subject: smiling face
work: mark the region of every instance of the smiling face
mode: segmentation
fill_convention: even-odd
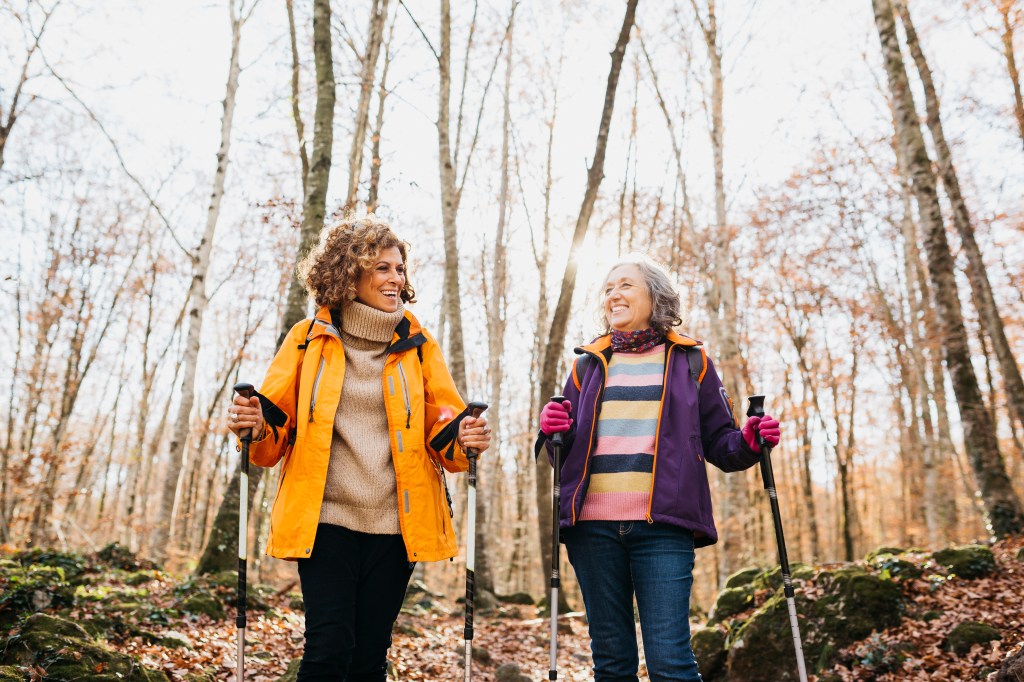
[[[406,282],[405,265],[399,247],[393,247],[382,249],[371,268],[362,272],[356,285],[356,300],[366,305],[385,312],[396,312],[401,300],[401,291]]]
[[[623,264],[610,272],[605,284],[603,310],[609,325],[614,331],[635,331],[649,327],[652,311],[652,300],[639,267],[634,264]]]

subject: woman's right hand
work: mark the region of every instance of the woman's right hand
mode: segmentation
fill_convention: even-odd
[[[247,429],[252,429],[251,434],[253,439],[258,438],[265,426],[258,396],[253,396],[248,399],[236,394],[232,405],[229,409],[228,422],[229,430],[240,438],[240,431]]]
[[[550,436],[556,433],[568,431],[573,421],[570,416],[571,404],[568,400],[562,402],[550,401],[543,407],[540,417],[540,426],[541,430],[545,435]]]

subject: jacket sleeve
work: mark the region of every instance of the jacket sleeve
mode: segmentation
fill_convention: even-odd
[[[580,358],[576,358],[564,385],[562,394],[571,404],[570,416],[573,420],[569,430],[563,433],[563,453],[567,453],[571,447],[576,433],[576,416],[579,406],[580,389],[576,386],[573,375],[575,366]],[[534,445],[535,457],[539,457],[541,448],[546,449],[549,462],[553,467],[554,459],[551,441],[547,435],[538,428],[538,435]],[[583,377],[578,377],[581,382]],[[548,404],[545,399],[544,404]]]
[[[250,447],[250,461],[257,466],[272,467],[284,456],[289,445],[289,434],[295,425],[298,371],[304,353],[297,347],[305,341],[305,333],[310,323],[308,319],[297,324],[291,329],[275,356],[260,388],[261,402],[268,401],[278,408],[284,416],[284,423],[273,428],[269,422],[264,428],[263,437],[257,441],[253,441]],[[268,420],[267,407],[264,403],[264,420]]]
[[[465,404],[457,389],[437,343],[431,335],[424,331],[427,341],[422,347],[423,357],[421,367],[423,376],[425,415],[424,425],[426,446],[429,455],[435,458],[449,472],[459,472],[467,470],[469,466],[468,460],[456,437],[457,426],[451,421],[465,409]],[[442,434],[448,425],[456,427]]]
[[[706,460],[726,472],[745,470],[758,463],[760,459],[760,453],[754,452],[747,447],[735,420],[731,400],[728,396],[710,358],[708,358],[706,374],[702,382],[699,401],[701,438]]]

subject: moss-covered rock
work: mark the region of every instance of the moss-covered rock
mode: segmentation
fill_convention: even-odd
[[[972,621],[968,621],[956,625],[948,636],[946,642],[948,649],[961,656],[969,652],[972,646],[976,644],[986,644],[992,641],[1003,639],[1001,633],[993,627],[985,623]]]
[[[723,670],[727,655],[726,644],[727,635],[723,628],[714,626],[702,628],[694,632],[691,637],[691,645],[702,676],[706,682],[710,682],[718,677]]]
[[[47,671],[44,680],[90,680],[96,682],[165,682],[169,679],[163,672],[146,668],[134,657],[117,653],[91,638],[85,630],[73,622],[44,614],[34,614],[26,620],[18,632],[6,640],[0,647],[0,665],[36,666]]]
[[[160,570],[144,569],[138,571],[128,572],[123,579],[124,583],[131,586],[138,586],[159,579],[161,576]]]
[[[812,671],[825,669],[839,649],[866,637],[875,629],[881,630],[899,623],[902,607],[900,589],[891,581],[870,573],[860,566],[846,566],[834,571],[822,571],[815,579],[815,586],[824,594],[812,603],[798,591],[795,600],[807,667]],[[796,662],[788,606],[780,591],[762,605],[753,615],[730,636],[728,641],[727,678],[730,682],[779,682],[796,679]],[[764,661],[772,661],[770,668]]]
[[[719,594],[712,608],[709,621],[712,624],[721,622],[753,607],[755,590],[752,585],[748,584],[741,587],[723,589]]]
[[[88,567],[84,558],[77,554],[39,548],[35,548],[16,552],[13,558],[25,568],[48,566],[61,569],[65,580],[72,584],[77,584],[80,577],[88,571]]]
[[[780,565],[759,574],[752,580],[751,585],[758,590],[767,589],[773,591],[779,590],[783,585],[783,579]],[[816,572],[814,568],[798,562],[790,565],[790,576],[795,580],[809,580],[815,578]]]
[[[869,552],[865,557],[865,561],[871,562],[876,558],[883,555],[899,556],[907,552],[907,550],[903,548],[887,546],[881,546]]]
[[[740,570],[734,573],[727,578],[724,588],[735,588],[742,587],[751,583],[756,577],[762,573],[762,569],[757,567],[749,567]]]
[[[911,562],[894,555],[888,554],[883,554],[872,559],[869,563],[880,575],[883,579],[893,578],[899,580],[916,579],[921,577],[924,574],[920,567]]]
[[[304,603],[302,595],[300,592],[289,592],[287,596],[289,600],[289,608],[299,611],[304,611]]]
[[[530,594],[523,592],[518,592],[508,595],[500,595],[497,597],[499,601],[507,604],[530,605],[536,604],[533,598]]]
[[[949,548],[938,551],[932,555],[932,559],[938,564],[946,568],[950,574],[967,579],[983,578],[997,570],[994,555],[989,547],[975,544]]]
[[[24,682],[26,675],[16,666],[10,666],[2,665],[0,668],[0,682]]]
[[[8,572],[0,583],[0,624],[11,624],[21,615],[37,612],[46,609],[56,609],[67,608],[73,605],[75,589],[67,580],[63,567],[40,564],[19,567]]]
[[[495,671],[494,682],[532,682],[531,678],[523,674],[519,666],[514,663],[506,663],[499,666]]]
[[[141,559],[128,548],[116,542],[112,542],[93,555],[95,562],[114,568],[130,572],[159,570],[159,565],[146,559]]]
[[[206,615],[218,620],[224,618],[225,614],[223,606],[221,602],[210,594],[197,593],[189,596],[182,602],[181,608],[189,613]]]

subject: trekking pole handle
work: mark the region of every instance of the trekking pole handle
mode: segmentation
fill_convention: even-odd
[[[563,443],[563,437],[562,432],[557,432],[551,435],[551,440],[553,445],[561,446]],[[550,402],[554,402],[561,404],[565,402],[566,398],[562,395],[555,395],[550,398]]]
[[[471,417],[475,419],[481,416],[482,413],[488,409],[488,404],[478,401],[473,401],[466,406],[467,416]],[[466,454],[468,458],[474,458],[479,456],[479,452],[473,448],[466,448]]]
[[[251,399],[255,393],[255,387],[251,384],[242,382],[234,385],[233,390],[239,395],[247,400]],[[251,442],[252,436],[252,428],[240,430],[239,439],[244,442],[247,443]]]
[[[746,414],[749,417],[763,417],[765,413],[764,409],[765,395],[754,395],[748,397],[748,408]],[[758,430],[757,440],[762,449],[767,446],[770,451],[771,447],[763,437]]]

